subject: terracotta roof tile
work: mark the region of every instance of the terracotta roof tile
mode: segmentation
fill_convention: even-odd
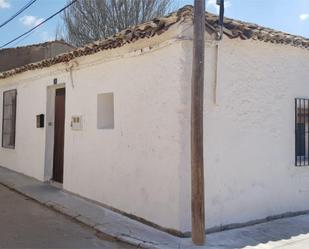
[[[132,43],[140,39],[149,38],[163,33],[173,25],[188,19],[192,20],[193,14],[193,6],[186,6],[162,18],[156,18],[151,21],[126,29],[104,40],[97,41],[80,48],[78,48],[68,53],[62,54],[55,57],[38,62],[30,64],[8,71],[0,73],[0,79],[6,78],[16,74],[31,70],[39,69],[63,62],[68,62],[73,59],[79,57],[93,54],[103,50],[106,50],[121,47],[128,43]],[[228,18],[225,18],[223,31],[225,35],[231,39],[239,38],[244,40],[251,39],[274,43],[291,45],[294,46],[309,49],[309,39],[299,36],[292,35],[282,32],[260,26],[256,24],[244,22]],[[212,33],[217,32],[218,28],[218,16],[210,13],[206,13],[206,27],[207,32]]]

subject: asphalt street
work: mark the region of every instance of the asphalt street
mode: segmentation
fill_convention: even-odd
[[[111,239],[86,226],[83,225],[65,216],[19,194],[0,185],[0,248],[102,248],[115,249],[113,248],[129,249],[133,247]]]

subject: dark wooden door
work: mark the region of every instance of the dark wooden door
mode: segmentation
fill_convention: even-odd
[[[63,169],[64,147],[64,137],[65,115],[65,88],[60,88],[62,89],[56,89],[55,102],[55,110],[54,131],[54,146],[53,167],[53,180],[58,182],[63,183]]]

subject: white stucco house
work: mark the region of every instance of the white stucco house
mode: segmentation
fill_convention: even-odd
[[[0,165],[43,181],[58,181],[64,189],[160,227],[179,234],[191,232],[190,132],[190,94],[192,54],[192,7],[187,6],[170,15],[126,30],[106,40],[96,42],[50,59],[20,67],[0,74],[0,118],[0,133],[2,144],[0,151]],[[205,88],[205,134],[204,139],[206,218],[206,225],[209,230],[236,224],[242,224],[272,216],[301,212],[309,210],[308,128],[309,90],[309,40],[252,24],[225,18],[224,40],[216,41],[217,17],[207,13]]]

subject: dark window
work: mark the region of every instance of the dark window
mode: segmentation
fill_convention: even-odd
[[[10,91],[5,91],[3,94],[3,107],[2,138],[2,147],[7,148],[14,149],[15,147],[15,138],[16,118],[16,103],[17,91],[15,90],[8,90]]]
[[[295,99],[295,165],[298,166],[308,166],[309,164],[309,99],[297,99],[299,98]]]

